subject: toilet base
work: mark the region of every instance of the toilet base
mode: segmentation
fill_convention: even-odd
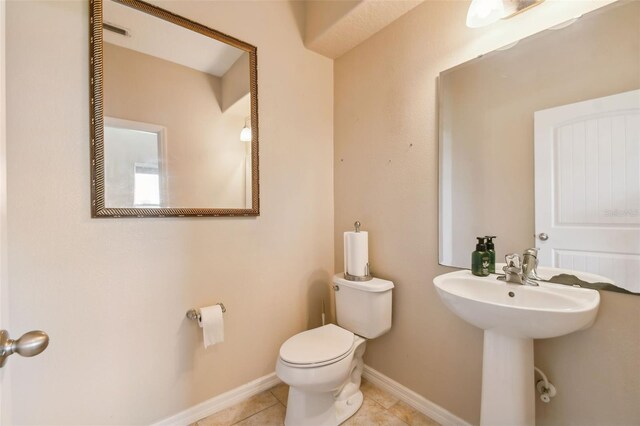
[[[322,396],[314,395],[313,398],[306,398],[307,394],[301,392],[294,388],[290,388],[289,392],[288,405],[285,420],[285,426],[298,426],[302,425],[325,426],[334,426],[339,425],[355,414],[361,406],[363,402],[363,394],[359,390],[347,399],[336,401],[331,394],[326,394]]]
[[[303,425],[318,426],[334,426],[339,424],[337,420],[336,411],[334,408],[335,401],[331,393],[310,394],[302,391],[294,387],[289,387],[289,393],[284,426],[299,426]]]
[[[361,391],[358,392],[346,400],[338,401],[335,402],[335,406],[337,421],[338,425],[342,423],[355,414],[362,405],[363,401],[363,395]]]

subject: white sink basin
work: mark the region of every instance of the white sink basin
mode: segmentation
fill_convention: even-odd
[[[595,320],[600,300],[600,294],[594,290],[541,282],[538,287],[507,283],[497,280],[497,274],[486,277],[473,276],[470,271],[463,270],[435,277],[434,283],[441,298],[448,307],[461,318],[475,326],[487,330],[493,330],[509,336],[535,339],[561,336],[591,326]]]
[[[437,292],[447,307],[461,318],[484,331],[482,390],[480,425],[485,426],[534,426],[535,420],[533,339],[557,337],[587,328],[594,323],[600,300],[599,292],[594,290],[541,282],[536,287],[507,283],[497,280],[497,274],[486,277],[475,277],[468,269],[438,276],[434,280]],[[557,271],[545,268],[552,276]]]

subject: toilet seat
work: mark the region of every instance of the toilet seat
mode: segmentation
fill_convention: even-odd
[[[329,324],[324,326],[303,332],[289,338],[280,348],[280,358],[283,363],[292,367],[301,368],[309,368],[318,367],[334,363],[349,355],[354,346],[355,339],[355,335],[351,332],[333,324]]]

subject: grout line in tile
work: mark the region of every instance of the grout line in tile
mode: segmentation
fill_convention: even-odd
[[[390,409],[392,407],[400,401],[397,402],[392,405],[387,409],[383,405],[372,398],[366,398],[374,404],[378,406],[385,412],[386,412],[399,420],[403,424],[404,424],[408,426],[411,426],[402,419],[391,412]],[[356,416],[357,414],[360,409],[354,413],[352,417]]]
[[[387,411],[389,410],[387,409],[383,406],[383,405],[372,398],[366,398],[370,401],[382,408],[382,410]]]
[[[406,422],[400,417],[395,414],[391,411],[390,411],[392,407],[399,403],[401,401],[399,401],[395,403],[387,409],[386,410],[389,414],[398,419],[404,424],[405,424],[408,426],[410,426],[410,424]]]
[[[270,408],[271,408],[277,404],[281,404],[282,405],[277,398],[276,399],[274,395],[275,402],[272,404],[250,415],[231,424],[230,426],[232,426],[244,421]]]
[[[401,418],[388,410],[386,410],[388,414],[397,419],[403,424],[410,426],[410,424],[405,422],[402,418]]]

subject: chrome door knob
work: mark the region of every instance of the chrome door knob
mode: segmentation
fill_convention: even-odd
[[[542,241],[547,241],[549,237],[548,234],[544,233],[540,233],[538,236],[538,238]]]
[[[37,330],[31,331],[26,333],[17,340],[13,340],[9,338],[9,334],[7,330],[0,330],[0,368],[4,366],[9,355],[16,353],[25,357],[31,357],[39,354],[47,348],[49,341],[49,337],[45,332]]]

